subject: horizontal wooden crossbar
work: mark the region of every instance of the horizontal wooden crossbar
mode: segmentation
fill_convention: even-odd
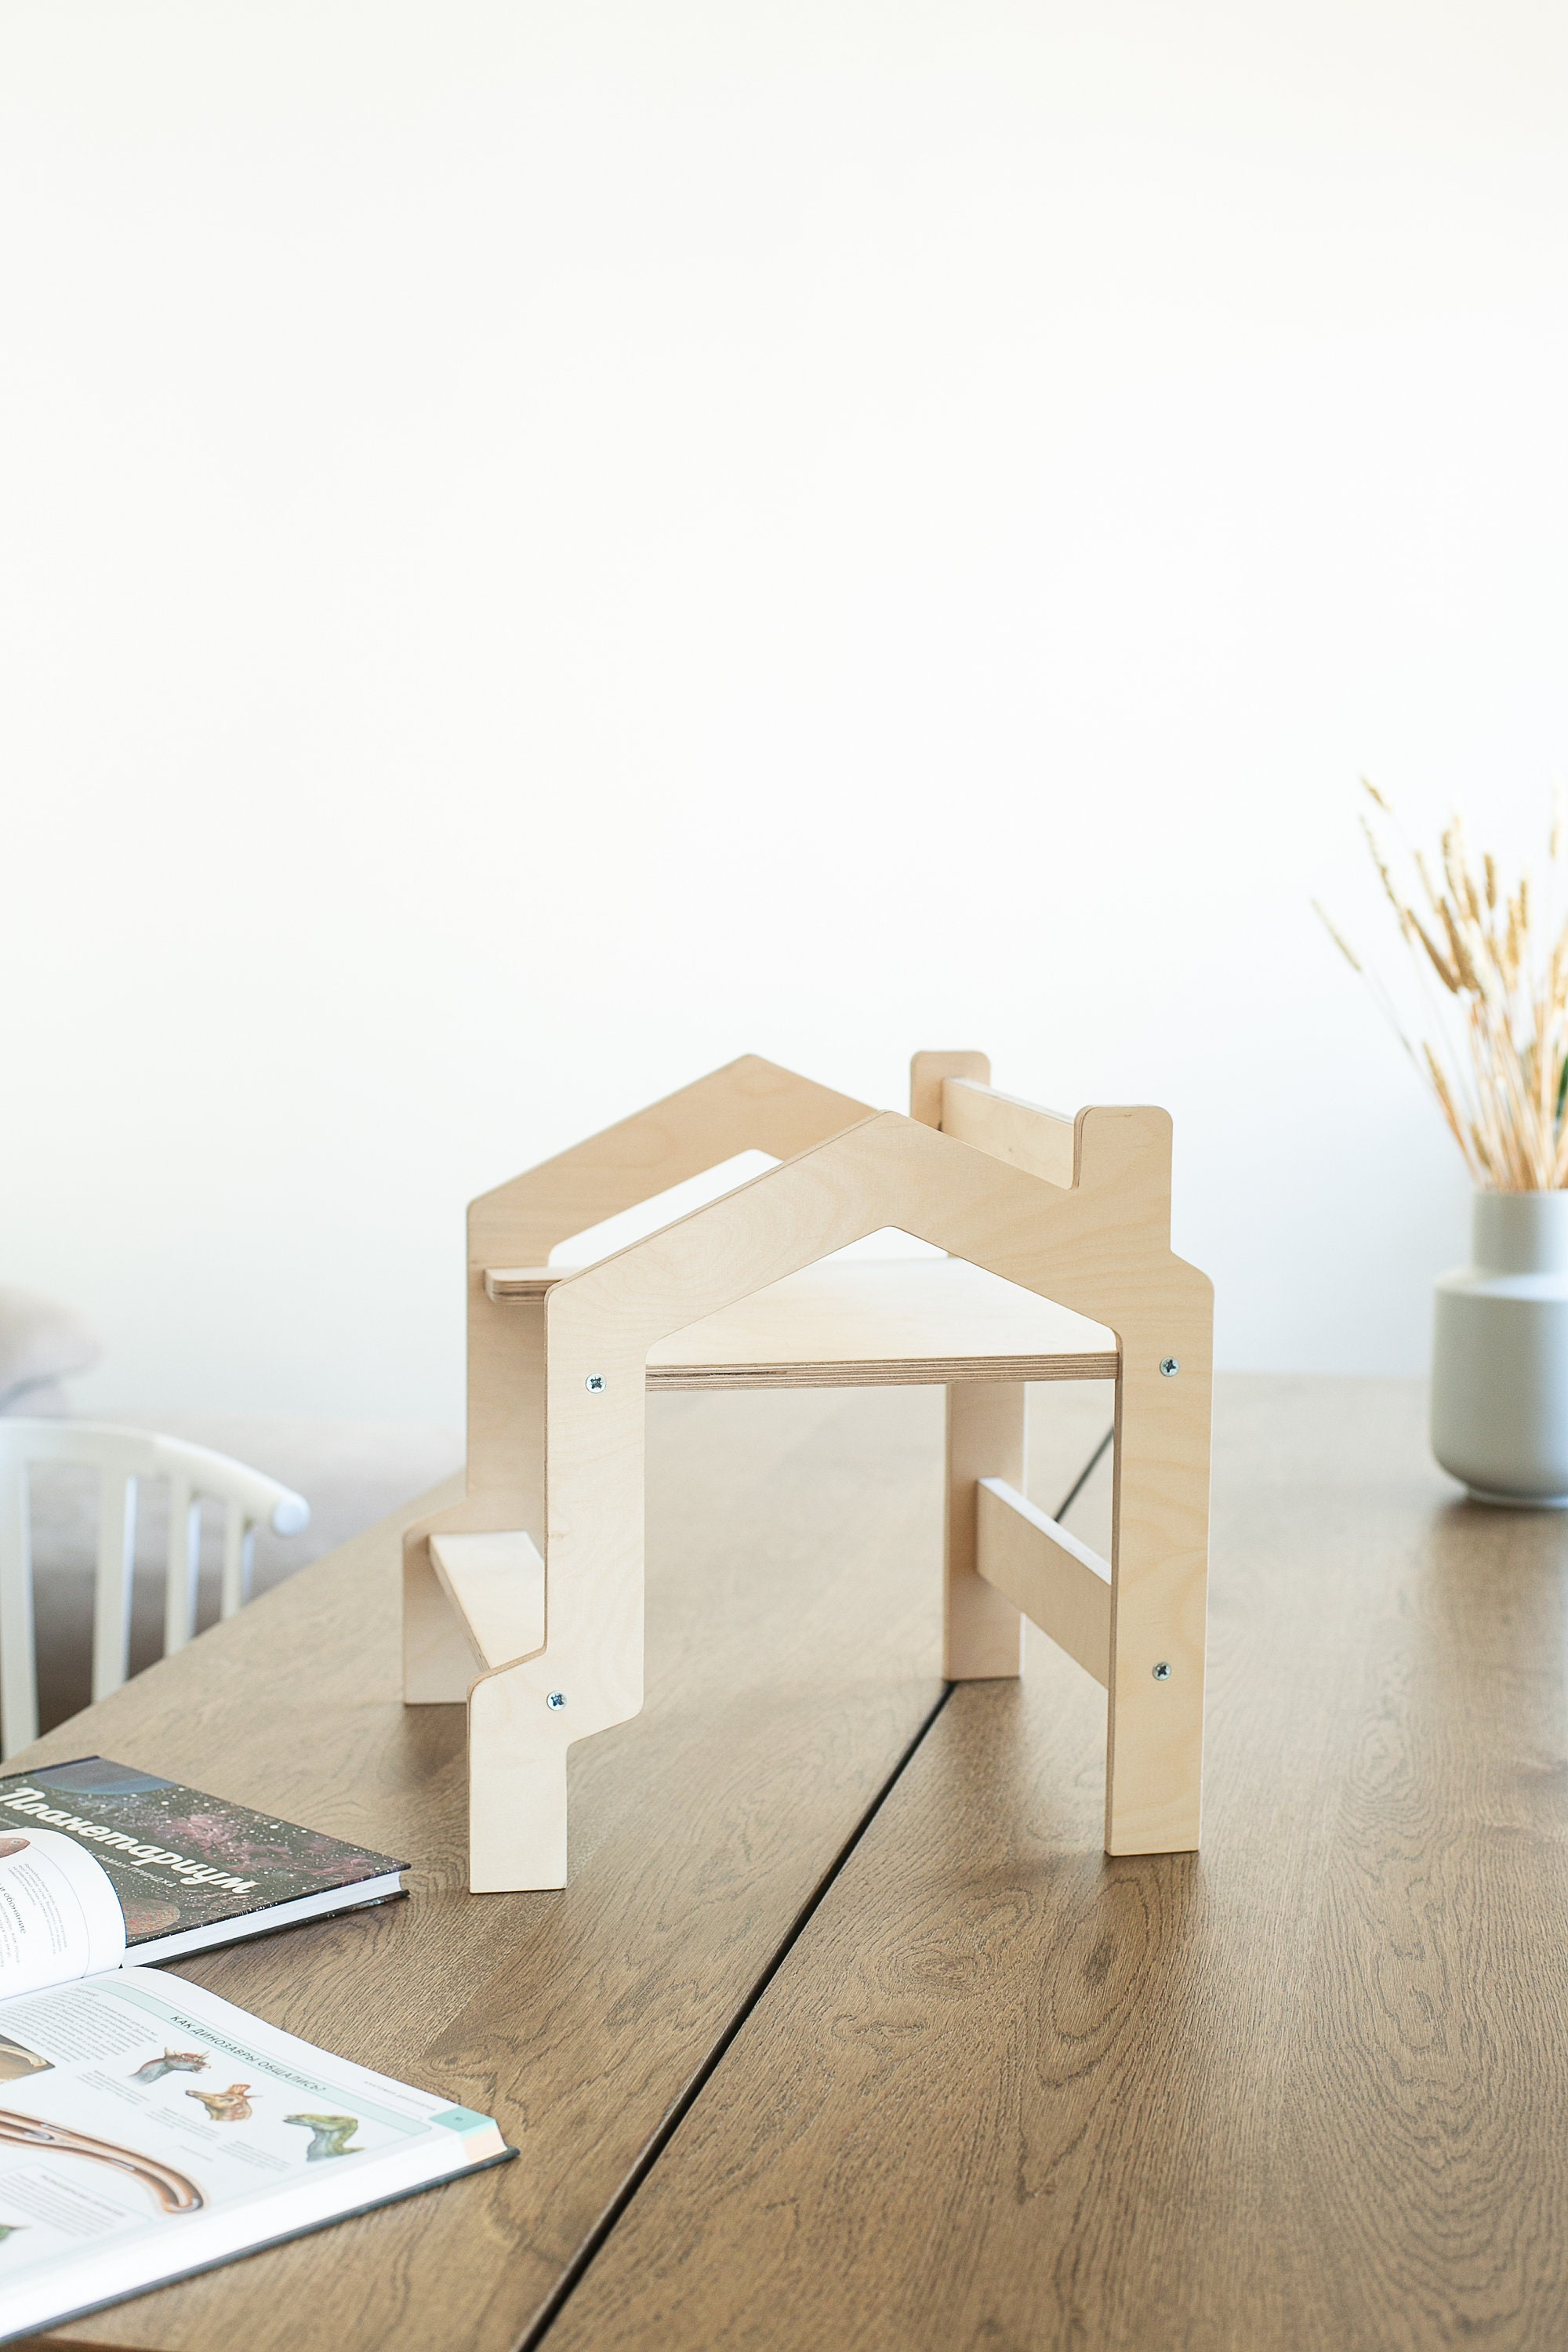
[[[1063,1188],[1071,1186],[1074,1176],[1074,1119],[967,1079],[950,1077],[942,1082],[942,1131]]]
[[[987,1478],[978,1482],[975,1570],[1104,1686],[1109,1687],[1111,1606],[1110,1568],[1100,1557],[1002,1480]]]
[[[1109,1329],[959,1258],[929,1257],[885,1260],[830,1260],[810,1266],[664,1338],[649,1350],[645,1371],[647,1388],[689,1390],[1110,1379],[1119,1370],[1114,1336]],[[578,1269],[520,1266],[485,1269],[485,1292],[495,1304],[537,1304]]]
[[[479,1664],[489,1671],[542,1649],[545,1639],[544,1563],[526,1531],[489,1532],[446,1532],[429,1537],[429,1553],[437,1579],[458,1616]]]

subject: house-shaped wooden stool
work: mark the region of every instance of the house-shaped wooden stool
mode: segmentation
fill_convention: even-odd
[[[755,1057],[744,1057],[472,1202],[468,1214],[468,1443],[467,1498],[407,1532],[405,1560],[405,1700],[468,1703],[471,1887],[476,1891],[557,1887],[567,1881],[567,1745],[635,1716],[643,1702],[643,1428],[647,1388],[941,1381],[948,1389],[945,1673],[953,1679],[1018,1675],[1023,1612],[1108,1688],[1105,1848],[1118,1854],[1192,1850],[1199,1839],[1206,1586],[1212,1301],[1209,1281],[1169,1249],[1171,1125],[1157,1108],[1091,1108],[1069,1119],[993,1090],[983,1055],[922,1052],[913,1058],[910,1116],[875,1109]],[[1103,1561],[1022,1496],[1026,1382],[1113,1375],[1116,1386],[1112,1559]],[[565,1239],[752,1149],[780,1164],[598,1264],[551,1269],[549,1253]],[[946,1258],[821,1261],[887,1226],[935,1244]]]

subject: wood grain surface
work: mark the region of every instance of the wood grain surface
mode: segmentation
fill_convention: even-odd
[[[549,2335],[547,2352],[737,2352],[743,2347],[1026,2352],[1427,2352],[1452,2345],[1533,2352],[1568,2341],[1568,1790],[1562,1517],[1468,1506],[1430,1465],[1415,1384],[1268,1379],[1221,1383],[1216,1412],[1207,1839],[1202,1854],[1107,1860],[1100,1851],[1100,1691],[1033,1641],[1024,1681],[960,1685]]]
[[[574,1872],[564,1893],[470,1896],[465,1890],[463,1710],[403,1706],[398,1695],[398,1550],[401,1526],[457,1483],[342,1549],[39,1743],[22,1762],[101,1752],[411,1859],[410,1901],[178,1963],[179,1970],[289,2031],[500,2118],[520,2160],[69,2325],[37,2342],[188,2352],[292,2352],[512,2347],[533,2324],[649,2141],[731,2025],[940,1695],[942,1398],[932,1390],[660,1398],[650,1404],[648,1695],[643,1716],[574,1754]],[[1038,1391],[1035,1452],[1041,1496],[1053,1506],[1109,1421],[1109,1391],[1094,1385]]]

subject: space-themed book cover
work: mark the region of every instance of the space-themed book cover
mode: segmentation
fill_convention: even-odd
[[[0,1778],[0,1855],[12,1853],[31,1827],[69,1838],[101,1866],[121,1902],[127,1945],[138,1961],[153,1960],[397,1895],[405,1864],[389,1856],[102,1758],[91,1757]]]

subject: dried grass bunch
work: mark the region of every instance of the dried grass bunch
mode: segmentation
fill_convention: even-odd
[[[1352,966],[1366,980],[1422,1078],[1431,1087],[1478,1188],[1503,1192],[1545,1191],[1568,1187],[1568,1136],[1563,1128],[1568,1087],[1568,921],[1542,925],[1553,933],[1549,950],[1531,953],[1533,903],[1527,877],[1511,894],[1500,887],[1496,862],[1489,853],[1473,867],[1459,819],[1453,819],[1441,836],[1439,888],[1420,851],[1405,845],[1421,888],[1403,895],[1373,822],[1362,822],[1373,859],[1428,1001],[1437,1040],[1413,1046],[1385,988],[1363,967],[1320,906],[1315,908]],[[1560,908],[1561,809],[1550,831],[1552,896]],[[1363,780],[1364,789],[1385,818],[1397,823],[1381,793]],[[1433,996],[1432,974],[1446,993]]]

